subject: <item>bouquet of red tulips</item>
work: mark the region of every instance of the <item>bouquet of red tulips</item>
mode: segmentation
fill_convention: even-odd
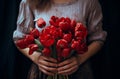
[[[85,26],[81,23],[71,19],[67,17],[62,17],[52,16],[49,21],[49,26],[46,26],[46,23],[43,18],[39,18],[37,21],[37,24],[39,28],[43,28],[42,31],[39,32],[36,28],[32,29],[29,34],[25,35],[25,37],[24,38],[17,41],[16,43],[19,48],[23,49],[28,47],[30,49],[29,52],[30,56],[34,51],[38,51],[40,52],[45,56],[50,56],[57,59],[58,61],[59,62],[60,62],[66,59],[72,55],[73,54],[81,54],[85,53],[88,49],[87,45],[86,44],[87,30]],[[57,79],[58,76],[59,78],[60,79],[68,79],[68,77],[67,76],[63,76],[58,74],[55,74],[55,77],[50,77],[49,75],[47,79]]]

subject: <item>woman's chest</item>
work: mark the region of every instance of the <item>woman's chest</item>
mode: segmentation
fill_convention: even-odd
[[[36,22],[39,18],[43,18],[46,22],[47,25],[49,25],[49,21],[51,17],[51,16],[64,17],[70,17],[68,18],[73,19],[77,21],[77,22],[81,22],[86,25],[86,15],[87,17],[86,13],[87,15],[86,11],[86,7],[82,4],[76,3],[77,4],[70,5],[66,5],[60,6],[62,5],[57,5],[51,6],[51,8],[50,9],[45,11],[40,11],[36,10],[34,11],[34,15],[35,19],[34,17],[35,24]]]
[[[47,22],[49,22],[49,20],[51,16],[64,17],[68,17],[72,19],[75,19],[77,21],[85,22],[86,18],[86,13],[87,15],[86,10],[86,9],[85,5],[78,3],[70,5],[56,5],[50,6],[52,7],[48,9],[50,10],[41,11],[37,10],[34,11],[34,16],[35,16],[34,20],[36,21],[37,19],[42,18]]]

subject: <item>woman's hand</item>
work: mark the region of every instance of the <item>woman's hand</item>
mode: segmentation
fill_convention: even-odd
[[[79,65],[80,65],[86,61],[100,50],[103,44],[103,42],[99,41],[94,41],[96,42],[92,42],[88,47],[88,51],[83,54],[79,55],[75,57],[71,57],[71,58],[62,62],[58,64],[58,74],[67,75],[69,75],[73,73],[78,69]]]
[[[40,70],[44,73],[48,75],[54,75],[55,72],[56,74],[57,70],[57,60],[54,59],[50,57],[47,57],[40,55],[38,59],[38,60],[37,64]]]
[[[79,59],[80,60],[78,56],[75,57],[75,56],[72,57],[58,64],[58,74],[67,75],[69,75],[73,73],[79,68],[80,63]]]
[[[48,75],[55,75],[53,74],[57,72],[57,60],[54,59],[50,57],[46,57],[40,54],[42,53],[35,51],[34,52],[32,55],[29,55],[29,48],[25,48],[27,49],[19,49],[23,54],[29,58],[36,64],[37,64],[37,65],[42,72]]]

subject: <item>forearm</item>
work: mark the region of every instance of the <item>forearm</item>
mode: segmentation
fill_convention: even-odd
[[[31,60],[35,63],[37,63],[37,61],[39,57],[41,54],[38,52],[34,51],[32,55],[29,55],[29,48],[21,49],[17,47],[19,51]]]
[[[81,55],[79,55],[79,57],[80,63],[82,63],[89,59],[91,57],[99,51],[103,45],[103,42],[99,41],[95,41],[91,43],[88,47],[88,51],[85,53]]]

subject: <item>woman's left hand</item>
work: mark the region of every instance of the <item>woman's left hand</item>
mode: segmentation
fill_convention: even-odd
[[[80,64],[79,57],[74,57],[76,56],[72,57],[58,64],[58,74],[67,75],[69,75],[73,73],[78,69]]]

